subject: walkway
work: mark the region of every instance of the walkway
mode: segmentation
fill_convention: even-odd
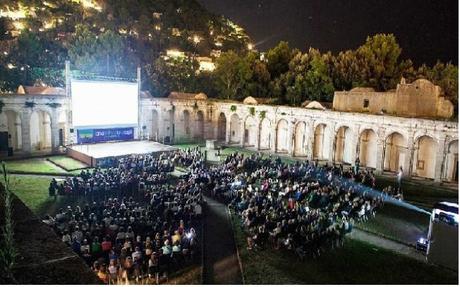
[[[242,284],[242,279],[232,227],[230,219],[225,205],[214,200],[206,196],[207,205],[206,214],[204,220],[204,240],[203,284]]]
[[[351,239],[362,241],[384,249],[387,249],[392,251],[406,256],[419,261],[426,262],[425,257],[422,253],[418,251],[414,248],[404,244],[388,239],[381,237],[365,231],[354,228],[352,232],[347,236]]]

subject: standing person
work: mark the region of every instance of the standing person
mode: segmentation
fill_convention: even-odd
[[[397,180],[398,192],[400,192],[402,187],[403,170],[402,166],[401,165],[399,171],[397,174]]]
[[[49,196],[52,197],[54,197],[55,202],[57,198],[56,194],[57,195],[55,183],[54,185],[53,182],[50,182],[49,189],[48,188],[49,192]]]

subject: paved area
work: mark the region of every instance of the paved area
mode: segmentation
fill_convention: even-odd
[[[363,231],[355,228],[348,236],[349,238],[362,241],[384,249],[390,250],[403,255],[407,256],[411,258],[422,262],[426,262],[425,257],[422,253],[418,251],[414,248],[404,244],[396,242],[392,240],[381,237],[368,232]]]
[[[207,202],[207,208],[205,217],[204,232],[204,265],[203,284],[242,284],[242,279],[233,232],[227,210],[226,206],[208,197],[204,197]]]

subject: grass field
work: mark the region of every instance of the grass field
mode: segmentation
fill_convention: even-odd
[[[75,197],[65,196],[59,196],[56,202],[53,197],[49,197],[48,188],[51,179],[47,177],[28,175],[10,175],[10,187],[12,190],[36,215],[41,216],[48,214],[54,214],[59,208],[76,203]]]
[[[73,170],[86,168],[89,166],[88,165],[84,163],[70,157],[62,155],[58,156],[54,156],[48,157],[48,159],[57,164],[63,167],[67,170]]]
[[[346,239],[344,247],[326,252],[316,259],[307,259],[301,263],[293,254],[268,248],[266,250],[250,251],[246,250],[245,236],[235,216],[233,222],[236,235],[236,239],[240,254],[246,284],[455,284],[459,281],[455,272],[428,265],[395,253],[356,240]]]
[[[431,209],[436,202],[443,201],[451,201],[458,202],[458,189],[457,191],[447,187],[441,186],[432,182],[428,180],[408,179],[403,180],[402,188],[404,196],[404,199],[417,205],[422,207]],[[388,176],[377,176],[377,188],[381,189],[387,186],[391,185],[395,186],[395,178]]]
[[[87,165],[79,161],[64,155],[60,155],[58,156],[42,157],[26,159],[7,161],[5,162],[9,172],[27,173],[48,174],[57,174],[68,175],[77,174],[81,172],[77,169],[83,169],[88,167]],[[73,170],[69,173],[68,170]],[[55,163],[59,165],[53,164]],[[63,168],[59,167],[62,166]]]
[[[415,244],[420,237],[426,237],[427,235],[429,225],[430,215],[414,210],[390,204],[386,204],[376,212],[376,217],[371,219],[364,223],[359,223],[357,226],[362,229],[379,235],[383,235],[384,237],[408,244]]]
[[[9,172],[24,172],[45,173],[61,173],[66,171],[57,166],[45,160],[45,158],[31,158],[29,159],[9,161],[5,162],[7,168]]]

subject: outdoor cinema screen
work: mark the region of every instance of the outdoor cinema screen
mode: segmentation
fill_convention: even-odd
[[[129,82],[99,81],[72,80],[71,84],[72,106],[72,119],[74,128],[87,128],[92,127],[96,128],[113,127],[133,127],[138,125],[138,84]]]

